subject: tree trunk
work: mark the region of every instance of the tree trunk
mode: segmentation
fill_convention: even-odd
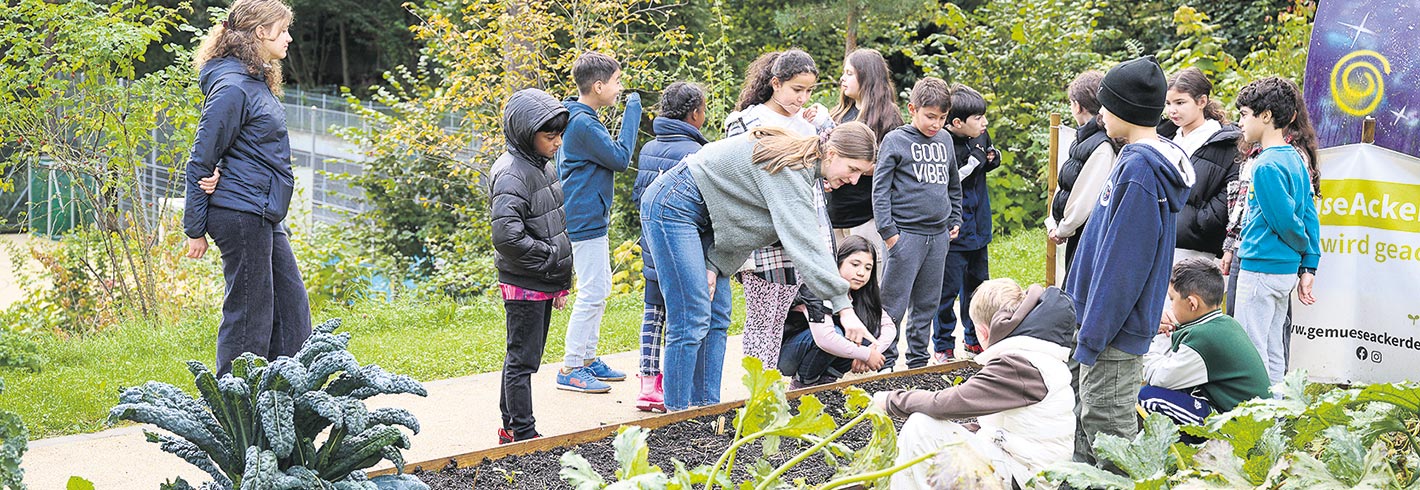
[[[342,21],[338,25],[339,44],[342,73],[342,86],[347,87],[351,86],[350,72],[348,59],[347,22]]]
[[[859,10],[858,5],[850,5],[848,9],[848,16],[846,24],[845,47],[845,58],[850,54],[857,49],[857,33]]]

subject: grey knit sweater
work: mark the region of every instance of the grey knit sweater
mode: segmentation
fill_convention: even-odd
[[[827,298],[835,312],[851,307],[848,284],[840,275],[833,255],[826,245],[819,230],[812,190],[818,184],[818,166],[797,170],[784,169],[771,175],[750,158],[756,141],[750,132],[705,145],[700,151],[687,157],[686,161],[709,211],[714,233],[714,242],[707,256],[707,265],[722,275],[735,272],[754,250],[780,241],[804,283],[820,298]]]

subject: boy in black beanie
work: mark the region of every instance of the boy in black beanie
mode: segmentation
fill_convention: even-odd
[[[1128,144],[1120,150],[1119,160],[1100,193],[1097,206],[1082,233],[1079,247],[1066,277],[1066,290],[1073,299],[1079,330],[1073,359],[1079,363],[1075,462],[1096,463],[1090,446],[1101,432],[1132,440],[1138,430],[1134,409],[1142,379],[1142,355],[1147,351],[1166,297],[1175,241],[1175,221],[1195,177],[1186,153],[1170,141],[1158,137],[1154,127],[1164,109],[1167,87],[1164,73],[1151,55],[1119,64],[1106,73],[1097,97],[1103,107],[1099,116],[1110,138],[1123,138]]]

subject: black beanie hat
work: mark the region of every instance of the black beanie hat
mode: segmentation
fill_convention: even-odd
[[[1158,124],[1165,106],[1167,94],[1167,83],[1165,75],[1154,56],[1150,55],[1121,63],[1110,69],[1102,81],[1098,94],[1098,99],[1102,106],[1112,114],[1133,125],[1152,127]]]

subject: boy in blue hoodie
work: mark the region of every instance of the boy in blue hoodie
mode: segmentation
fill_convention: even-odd
[[[622,381],[627,375],[608,366],[596,356],[598,336],[606,301],[611,289],[610,252],[608,237],[614,174],[628,169],[634,150],[642,114],[639,94],[630,93],[619,134],[615,140],[598,118],[597,110],[615,105],[622,90],[620,63],[612,57],[596,52],[586,52],[575,60],[572,71],[580,96],[567,99],[564,104],[571,114],[558,164],[558,173],[564,192],[568,235],[572,243],[577,295],[566,331],[564,365],[557,377],[557,388],[586,393],[604,393],[611,390],[606,381]]]
[[[1098,434],[1109,434],[1132,440],[1138,430],[1134,408],[1143,377],[1142,355],[1147,352],[1163,310],[1176,240],[1175,221],[1194,178],[1192,167],[1184,150],[1158,136],[1154,128],[1165,106],[1167,83],[1163,71],[1151,55],[1119,64],[1107,72],[1097,96],[1103,107],[1099,117],[1110,138],[1123,138],[1129,143],[1121,149],[1118,162],[1101,191],[1097,206],[1081,235],[1080,245],[1067,277],[1066,290],[1074,300],[1079,330],[1073,359],[1079,362],[1076,413],[1078,417],[1074,461],[1096,463],[1091,447]]]
[[[1263,148],[1252,166],[1252,184],[1247,196],[1248,211],[1244,221],[1238,254],[1240,260],[1235,311],[1239,321],[1266,364],[1269,380],[1274,384],[1280,382],[1285,372],[1285,320],[1292,290],[1297,287],[1300,302],[1309,305],[1316,301],[1311,292],[1320,256],[1318,214],[1313,196],[1312,180],[1302,156],[1285,136],[1312,130],[1301,126],[1308,120],[1297,86],[1286,79],[1269,77],[1247,84],[1235,99],[1241,113],[1240,122],[1246,143],[1260,143]],[[1314,151],[1308,147],[1308,154],[1315,163]]]

